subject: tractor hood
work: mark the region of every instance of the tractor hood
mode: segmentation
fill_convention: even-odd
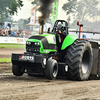
[[[50,44],[56,44],[56,39],[54,34],[44,34],[40,35],[36,35],[29,38],[28,41],[33,42],[39,41],[44,42],[42,41],[47,42]]]
[[[27,50],[29,46],[30,44],[34,44],[30,46],[30,49],[34,48],[32,49],[38,48],[35,46],[40,46],[40,53],[48,52],[46,53],[48,53],[52,51],[55,51],[56,50],[55,46],[56,48],[56,38],[54,34],[44,34],[40,35],[35,35],[29,38],[26,43],[26,48]],[[29,45],[28,45],[28,44],[29,44]]]

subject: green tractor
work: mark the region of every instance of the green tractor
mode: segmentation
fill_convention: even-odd
[[[26,52],[25,52],[22,54],[12,54],[12,71],[14,75],[18,76],[22,76],[25,72],[29,74],[29,75],[32,73],[40,73],[44,74],[47,79],[52,79],[50,80],[56,79],[57,75],[63,75],[67,77],[67,79],[74,80],[86,80],[90,78],[95,78],[93,77],[99,75],[99,65],[98,61],[99,57],[98,55],[99,49],[98,43],[87,41],[89,40],[80,39],[75,36],[71,35],[69,35],[68,28],[68,24],[66,21],[62,20],[57,20],[54,25],[52,32],[47,34],[41,34],[33,36],[30,37],[26,42]],[[94,60],[96,61],[93,61]]]

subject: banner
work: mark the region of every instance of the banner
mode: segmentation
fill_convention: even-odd
[[[57,20],[58,10],[58,0],[55,0],[54,4],[53,2],[52,11],[51,22],[55,22]]]
[[[36,6],[37,8],[36,4],[35,7],[31,9],[31,14],[30,23],[33,24],[36,22]]]
[[[15,37],[0,37],[0,43],[11,43],[22,44],[26,44],[26,40],[29,38],[25,38]]]

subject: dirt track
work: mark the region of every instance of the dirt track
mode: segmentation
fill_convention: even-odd
[[[25,49],[8,49],[0,48],[0,58],[10,58],[12,53],[21,53],[25,52]]]
[[[31,77],[26,74],[20,77],[17,77],[12,74],[11,68],[12,64],[10,63],[1,63],[0,66],[0,100],[100,100],[100,80],[96,80],[82,81],[71,81],[67,80],[64,78],[58,77],[55,81],[51,81],[42,76],[33,76]],[[4,55],[2,54],[4,53],[5,57],[8,56],[10,57],[12,52],[14,52],[14,50],[9,50],[9,53],[8,50],[0,49],[0,55]],[[16,50],[16,52],[22,52],[25,50]],[[5,54],[4,52],[6,52],[6,54]]]

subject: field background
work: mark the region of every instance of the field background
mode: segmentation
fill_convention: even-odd
[[[4,54],[1,54],[2,56],[0,56],[0,62],[7,62],[8,63],[8,62],[11,62],[11,56],[10,55],[11,55],[11,53],[15,52],[16,51],[17,52],[17,50],[19,51],[20,50],[20,51],[23,51],[23,49],[25,49],[26,48],[26,45],[25,44],[13,44],[13,43],[0,43],[0,51],[5,51]],[[6,54],[7,51],[10,52],[9,57],[8,56],[5,56],[5,55],[8,55],[8,54]],[[21,53],[21,52],[20,52]],[[3,56],[4,55],[4,56]]]
[[[14,49],[23,49],[27,46],[24,44],[18,44],[6,43],[0,43],[0,48],[1,48]]]

